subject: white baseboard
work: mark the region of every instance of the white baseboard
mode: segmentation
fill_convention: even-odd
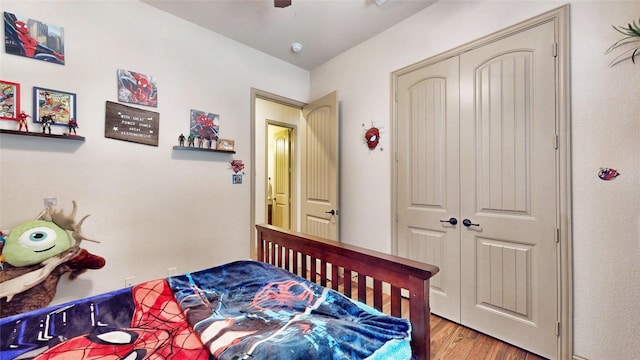
[[[573,360],[589,360],[589,359],[582,357],[581,357],[577,355],[573,355]]]

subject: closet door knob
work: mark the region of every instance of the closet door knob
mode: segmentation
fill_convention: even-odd
[[[331,215],[337,215],[340,213],[336,210],[333,209],[329,211],[324,212]]]
[[[440,220],[440,222],[446,223],[450,223],[452,225],[456,225],[458,221],[457,220],[456,218],[452,217],[450,219],[446,220]]]
[[[481,224],[478,224],[472,223],[472,221],[468,219],[464,219],[463,221],[463,225],[467,227],[474,226],[478,226]]]

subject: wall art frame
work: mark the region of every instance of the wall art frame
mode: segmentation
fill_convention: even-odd
[[[235,143],[235,141],[230,139],[221,139],[219,138],[217,142],[217,150],[230,151],[234,151]]]
[[[18,121],[18,116],[21,110],[20,103],[20,84],[3,80],[0,80],[0,119],[11,120]]]
[[[158,107],[158,94],[157,79],[155,76],[147,75],[137,72],[121,69],[117,69],[118,87],[118,101],[131,104],[153,107]]]
[[[210,140],[217,140],[219,136],[220,116],[221,115],[213,113],[192,109],[190,111],[190,133],[196,137],[201,136],[205,139]]]
[[[53,120],[53,125],[63,126],[67,127],[71,119],[75,119],[78,124],[78,120],[76,115],[77,101],[77,97],[75,93],[38,87],[33,86],[33,117],[32,119],[34,123],[42,123],[42,116],[52,116]]]
[[[5,34],[5,50],[7,54],[16,55],[61,65],[65,65],[65,57],[64,46],[65,44],[63,27],[33,19],[20,16],[8,12],[4,12]]]

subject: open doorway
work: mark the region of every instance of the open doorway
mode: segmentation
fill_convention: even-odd
[[[299,134],[297,130],[301,121],[303,103],[256,89],[252,89],[251,98],[253,122],[252,127],[252,149],[251,156],[252,176],[251,203],[252,228],[251,235],[251,254],[254,258],[256,254],[255,224],[263,224],[278,221],[282,227],[296,231],[298,230],[298,212],[299,202],[296,195],[299,191],[299,151],[297,146]],[[289,162],[285,165],[281,164],[285,159]],[[279,141],[274,139],[275,135],[279,136]],[[288,190],[288,195],[284,195],[284,190]],[[287,139],[281,139],[286,133]],[[288,203],[282,203],[285,198]]]
[[[284,229],[291,230],[296,223],[294,216],[296,213],[294,205],[296,197],[295,186],[295,179],[296,167],[294,154],[295,134],[295,126],[267,121],[266,155],[267,173],[267,223]]]

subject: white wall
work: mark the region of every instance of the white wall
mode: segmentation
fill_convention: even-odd
[[[69,212],[73,199],[78,201],[79,215],[91,214],[83,226],[87,236],[101,240],[101,244],[83,243],[88,250],[107,259],[106,268],[90,271],[74,281],[62,280],[53,304],[122,287],[126,276],[136,276],[136,282],[167,276],[168,267],[176,267],[178,273],[204,268],[232,260],[249,257],[250,221],[250,101],[251,87],[307,101],[310,73],[136,1],[5,1],[0,2],[0,10],[64,27],[66,65],[60,66],[0,52],[0,79],[21,83],[22,89],[22,108],[32,114],[32,87],[37,86],[77,93],[79,134],[86,137],[85,143],[0,134],[0,229],[9,229],[38,215],[45,197],[57,197],[60,205]],[[120,68],[157,76],[159,91],[159,107],[145,109],[160,112],[159,146],[155,147],[104,138],[105,101],[117,101],[116,71]],[[236,140],[236,155],[171,150],[181,132],[188,133],[190,109],[220,113],[221,119],[220,136]],[[240,158],[246,165],[243,185],[232,185],[229,161]],[[0,127],[17,130],[17,123],[1,120]],[[61,134],[66,128],[53,127]],[[34,123],[31,130],[40,130]]]
[[[572,119],[574,271],[574,354],[592,360],[614,360],[635,358],[640,351],[640,185],[640,101],[638,95],[640,80],[640,64],[624,63],[611,68],[607,66],[614,56],[604,54],[605,50],[622,36],[610,26],[626,24],[640,17],[640,1],[571,1],[570,6]],[[391,151],[385,151],[390,145],[390,72],[438,54],[565,4],[565,2],[525,1],[441,1],[417,14],[393,28],[325,63],[311,73],[311,99],[317,98],[331,90],[338,90],[341,104],[341,154],[350,154],[341,158],[341,241],[390,252],[390,201]],[[369,152],[362,140],[362,123],[382,126],[381,145],[385,150]],[[600,167],[613,167],[623,174],[611,182],[603,182],[596,176]]]

